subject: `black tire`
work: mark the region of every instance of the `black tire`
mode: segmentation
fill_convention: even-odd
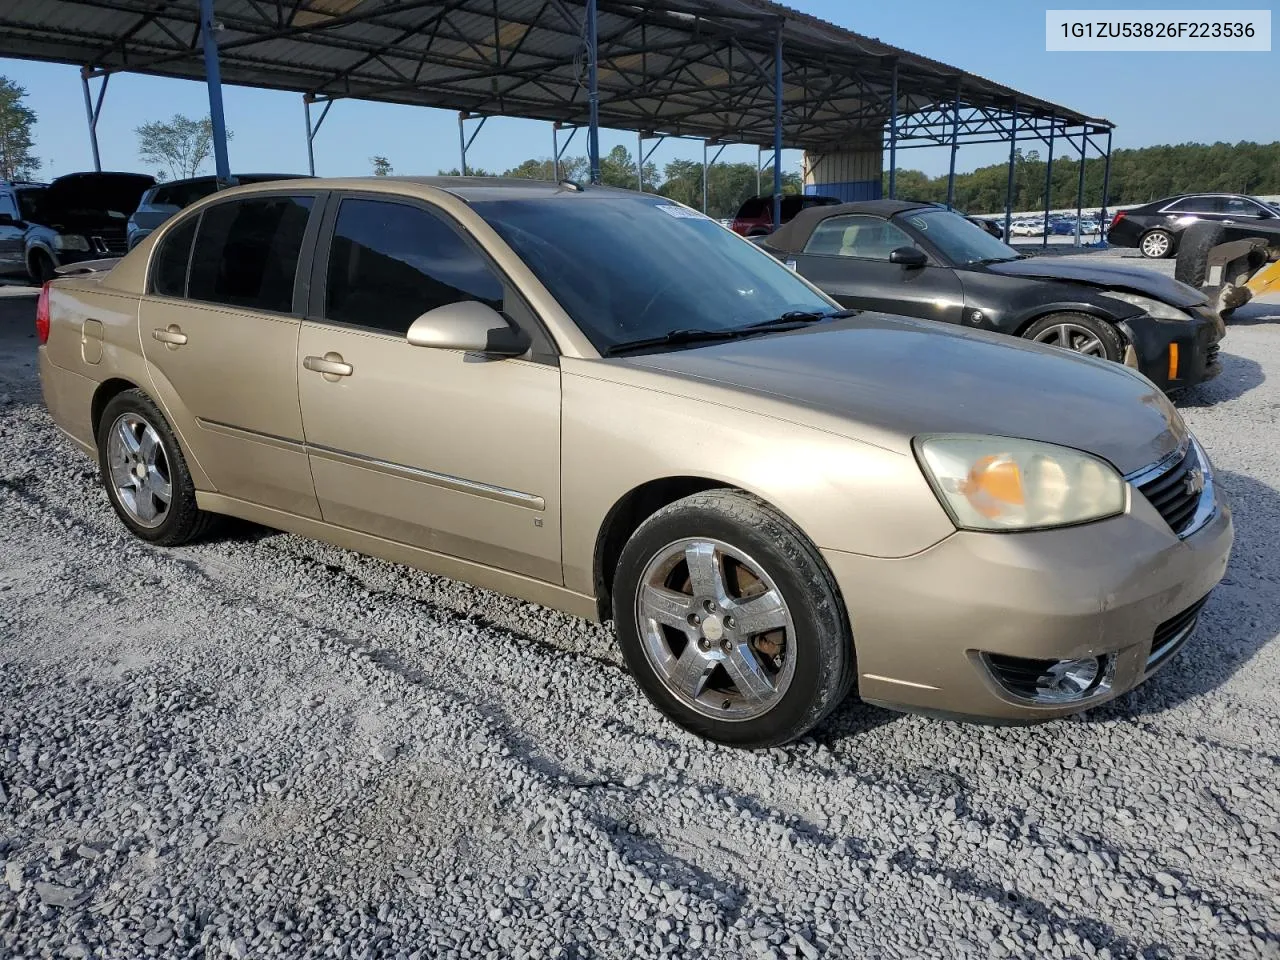
[[[649,517],[635,532],[622,550],[613,585],[613,611],[621,649],[630,669],[649,699],[670,719],[701,737],[736,747],[760,748],[778,745],[801,736],[817,724],[846,697],[854,683],[855,657],[849,622],[837,588],[818,551],[793,524],[759,499],[737,490],[711,490],[676,501]],[[788,610],[795,631],[784,653],[794,656],[794,670],[784,691],[763,715],[741,719],[720,719],[694,709],[674,694],[652,664],[642,634],[637,603],[643,576],[652,559],[687,537],[717,540],[749,556],[771,578]],[[724,622],[732,624],[731,608],[725,608]]]
[[[1168,258],[1176,253],[1177,242],[1174,236],[1167,231],[1160,229],[1155,229],[1144,234],[1137,245],[1141,254],[1144,258],[1158,259]]]
[[[1123,361],[1124,349],[1124,342],[1119,332],[1112,324],[1088,314],[1076,312],[1059,312],[1038,319],[1027,327],[1022,333],[1023,339],[1036,340],[1047,331],[1064,324],[1068,324],[1085,328],[1101,342],[1105,359],[1117,362]]]
[[[36,249],[30,254],[28,262],[28,272],[33,283],[41,286],[55,277],[55,265],[51,257],[44,250]]]
[[[1207,259],[1211,249],[1224,241],[1226,230],[1222,223],[1202,221],[1189,226],[1184,233],[1178,250],[1175,271],[1175,279],[1198,288],[1204,284],[1207,272]]]
[[[200,510],[197,505],[195,488],[179,444],[161,411],[147,395],[137,388],[119,393],[108,402],[97,425],[97,441],[100,471],[111,505],[124,524],[137,538],[162,546],[177,546],[202,537],[220,521],[220,516]],[[156,526],[148,526],[138,521],[123,502],[112,480],[111,465],[108,460],[108,438],[114,426],[126,414],[139,419],[152,428],[159,439],[169,482],[170,498],[166,513]]]

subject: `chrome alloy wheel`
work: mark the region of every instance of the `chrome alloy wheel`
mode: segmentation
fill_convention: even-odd
[[[119,501],[133,520],[144,527],[155,528],[164,522],[170,508],[172,495],[169,467],[159,435],[147,421],[135,413],[122,413],[112,424],[107,439],[107,458],[111,482]]]
[[[636,601],[636,616],[645,654],[667,689],[683,703],[703,715],[720,720],[747,721],[768,713],[784,696],[795,673],[795,625],[781,591],[759,564],[726,542],[695,538],[678,540],[661,549],[644,568]]]
[[[1100,338],[1087,328],[1079,324],[1067,321],[1055,324],[1035,334],[1034,341],[1075,351],[1086,355],[1102,357],[1106,356],[1105,348]]]
[[[1170,247],[1170,238],[1165,233],[1155,232],[1144,237],[1141,242],[1141,251],[1146,257],[1158,259],[1166,256]]]

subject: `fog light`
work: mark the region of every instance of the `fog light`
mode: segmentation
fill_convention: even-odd
[[[1108,656],[1067,660],[1023,658],[997,654],[985,654],[983,659],[993,676],[1005,690],[1017,698],[1044,704],[1065,704],[1092,698],[1110,690],[1114,659]]]

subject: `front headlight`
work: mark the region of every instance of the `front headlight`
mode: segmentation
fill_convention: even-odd
[[[957,527],[970,530],[1013,531],[1078,524],[1124,513],[1127,505],[1127,485],[1119,473],[1107,462],[1077,450],[1041,442],[990,436],[946,435],[916,439],[915,446],[922,468]]]
[[[1104,296],[1123,301],[1139,308],[1153,318],[1167,320],[1189,321],[1193,319],[1188,313],[1169,304],[1147,297],[1121,291],[1108,291]]]
[[[55,236],[53,244],[55,249],[87,252],[91,249],[89,243],[85,236],[65,234],[59,234]]]

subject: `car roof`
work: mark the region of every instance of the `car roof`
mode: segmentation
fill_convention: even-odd
[[[560,197],[619,197],[663,199],[653,194],[640,194],[635,191],[598,185],[584,185],[565,180],[557,182],[513,177],[408,176],[368,176],[343,178],[304,178],[305,184],[295,185],[290,181],[269,181],[238,186],[219,193],[219,197],[262,192],[276,192],[291,187],[308,190],[368,190],[374,192],[424,196],[435,190],[446,192],[467,202]]]
[[[821,222],[829,218],[853,214],[864,214],[888,218],[909,210],[921,209],[934,210],[942,209],[931,204],[912,201],[881,199],[881,200],[848,202],[835,205],[822,205],[810,206],[799,213],[790,221],[771,234],[767,242],[769,247],[786,252],[799,252],[805,247],[812,233]]]

